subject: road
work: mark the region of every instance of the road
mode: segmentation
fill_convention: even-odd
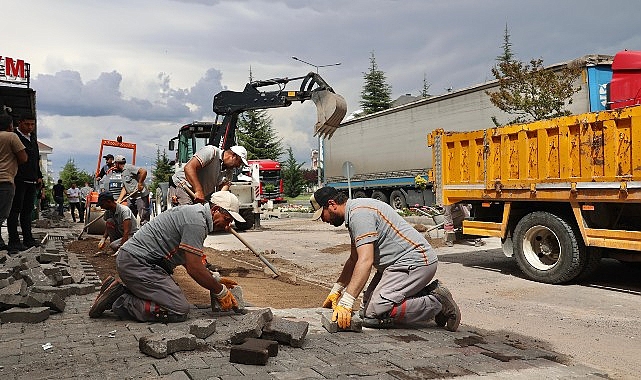
[[[605,259],[595,276],[583,283],[566,285],[548,285],[524,279],[513,259],[503,256],[498,239],[485,239],[486,244],[481,247],[465,244],[457,244],[453,247],[438,247],[439,265],[437,277],[450,288],[462,311],[462,324],[473,328],[503,333],[508,337],[533,340],[539,345],[567,356],[568,360],[603,370],[616,379],[641,379],[641,337],[638,333],[641,325],[641,266],[625,264]],[[297,276],[330,285],[336,278],[348,254],[348,234],[345,227],[336,228],[324,223],[298,218],[271,219],[261,221],[262,231],[246,231],[243,235],[259,252],[268,252],[268,256],[289,260],[306,269]],[[242,244],[231,235],[216,235],[208,237],[206,245],[222,250],[243,249]]]

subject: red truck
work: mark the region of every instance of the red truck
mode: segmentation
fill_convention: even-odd
[[[281,174],[281,166],[279,162],[267,159],[260,159],[256,160],[249,160],[250,167],[253,164],[258,164],[259,168],[259,172],[260,186],[259,190],[260,194],[260,203],[263,204],[270,200],[276,203],[284,202],[283,193],[283,180]]]

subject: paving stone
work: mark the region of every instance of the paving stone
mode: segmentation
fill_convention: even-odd
[[[12,278],[12,273],[7,270],[0,270],[0,280],[2,280]]]
[[[270,357],[274,357],[278,355],[279,351],[279,346],[278,342],[274,340],[270,340],[262,338],[258,339],[259,338],[247,338],[243,344],[250,344],[265,347],[268,351]]]
[[[50,311],[49,307],[39,307],[23,308],[15,307],[5,311],[0,312],[0,323],[20,322],[21,323],[37,323],[41,322],[45,320],[49,317]]]
[[[69,294],[78,295],[85,295],[90,294],[95,292],[95,284],[91,283],[74,283],[72,284],[60,286],[61,288],[65,288],[69,289]]]
[[[42,264],[46,264],[50,263],[59,262],[62,260],[62,256],[60,255],[61,254],[44,252],[45,253],[40,253],[37,257],[37,261],[41,263]]]
[[[243,342],[247,338],[257,338],[261,336],[263,327],[274,318],[271,309],[267,309],[256,310],[244,315],[238,323],[238,327],[233,331],[229,340],[233,344],[238,344]]]
[[[199,338],[204,339],[208,337],[213,334],[216,330],[216,319],[198,319],[190,323],[190,328],[189,333]]]
[[[23,284],[24,280],[20,279],[19,279],[17,280],[16,280],[11,284],[7,286],[0,289],[0,295],[15,295],[20,294]]]
[[[54,293],[58,295],[64,299],[71,295],[72,289],[67,286],[34,286],[30,288],[30,292],[45,293]]]
[[[187,334],[175,331],[170,331],[165,333],[149,335],[141,337],[139,341],[139,350],[145,354],[157,358],[164,358],[168,355],[178,351],[183,351],[194,350],[196,347],[196,337],[190,334]]]
[[[308,332],[309,327],[309,323],[304,321],[293,321],[277,317],[274,318],[264,326],[261,338],[275,340],[280,343],[289,345],[293,347],[301,347]]]
[[[268,344],[258,343],[259,339],[253,339],[251,338],[247,340],[243,344],[232,346],[230,352],[230,362],[235,363],[253,365],[266,365],[269,358],[270,357]]]
[[[310,368],[303,368],[296,371],[273,372],[269,373],[276,379],[281,380],[298,380],[318,378],[325,378],[317,372]]]
[[[66,306],[65,300],[61,298],[58,294],[54,293],[36,293],[32,292],[28,294],[40,304],[33,306],[44,306],[49,307],[52,311],[59,312],[63,312]]]
[[[358,317],[356,313],[352,313],[352,318],[351,323],[349,327],[345,329],[339,327],[337,322],[332,322],[332,318],[333,310],[323,310],[321,313],[321,322],[323,326],[329,333],[344,332],[362,332],[362,320]]]
[[[16,280],[12,277],[7,277],[9,278],[0,279],[0,289],[4,288],[14,283],[15,281]]]

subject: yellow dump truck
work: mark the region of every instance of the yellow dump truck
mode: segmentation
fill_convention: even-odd
[[[504,254],[515,257],[520,268],[529,279],[549,283],[562,283],[586,277],[596,269],[602,257],[609,257],[624,261],[641,261],[641,105],[613,110],[581,114],[517,125],[512,125],[468,132],[446,132],[437,129],[428,135],[428,145],[432,147],[434,184],[437,203],[447,205],[461,202],[473,205],[471,217],[463,223],[463,232],[467,234],[502,238]]]

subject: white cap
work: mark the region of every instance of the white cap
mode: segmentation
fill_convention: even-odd
[[[245,222],[245,219],[238,213],[239,209],[239,201],[237,197],[232,193],[228,191],[219,191],[212,194],[210,198],[210,202],[224,209],[229,212],[236,221],[241,222]]]
[[[126,158],[122,155],[116,155],[114,159],[114,162],[117,163],[126,163]]]
[[[247,152],[245,148],[239,145],[236,145],[229,148],[234,153],[241,157],[241,159],[244,165],[247,166],[249,165],[247,159]]]

